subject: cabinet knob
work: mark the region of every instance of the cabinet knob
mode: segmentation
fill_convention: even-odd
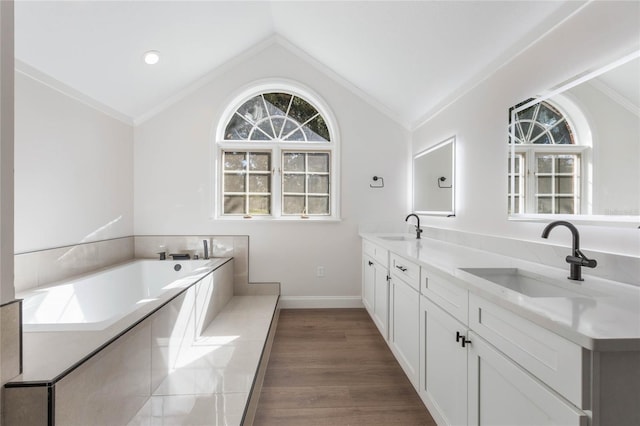
[[[461,344],[463,348],[465,348],[467,344],[471,344],[472,342],[464,337],[462,340]]]
[[[368,265],[371,266],[373,266],[373,262],[372,261],[368,261]]]
[[[402,271],[402,272],[406,272],[407,270],[407,268],[402,266],[403,265],[396,265],[396,268]]]
[[[456,333],[456,342],[458,342],[461,340],[459,339],[464,339],[465,336],[460,334],[460,333],[458,330]]]

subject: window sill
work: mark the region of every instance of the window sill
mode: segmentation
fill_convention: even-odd
[[[326,223],[337,223],[342,221],[342,218],[331,216],[311,216],[304,218],[299,216],[283,217],[261,216],[244,217],[242,216],[214,216],[209,219],[213,221],[234,221],[257,222],[294,222],[298,223],[303,222]]]

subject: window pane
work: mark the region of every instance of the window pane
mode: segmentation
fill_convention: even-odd
[[[280,136],[281,138],[286,139],[289,135],[291,133],[297,129],[299,128],[299,124],[287,118],[284,124],[284,127]]]
[[[304,193],[305,189],[304,182],[305,176],[301,174],[299,175],[292,175],[284,175],[284,193]]]
[[[289,172],[293,171],[297,171],[304,172],[305,170],[305,155],[302,153],[285,153],[283,156],[283,170]]]
[[[555,144],[573,144],[573,140],[571,132],[565,120],[550,130],[553,137]]]
[[[329,214],[329,200],[328,196],[324,196],[320,197],[316,196],[309,196],[309,203],[308,214]]]
[[[573,214],[575,213],[574,208],[574,199],[572,198],[566,198],[562,197],[564,198],[558,198],[556,201],[556,213],[563,214]]]
[[[245,192],[245,174],[225,174],[224,179],[224,192]]]
[[[561,120],[562,116],[554,109],[550,105],[546,103],[542,103],[538,115],[537,120],[542,123],[548,126],[548,127],[553,125]]]
[[[284,116],[288,109],[291,98],[291,95],[283,93],[268,93],[263,95],[267,105],[269,111],[272,116]]]
[[[309,193],[314,193],[329,194],[329,176],[325,175],[309,175]]]
[[[249,197],[249,213],[255,215],[268,215],[270,212],[270,196],[261,196],[253,195]]]
[[[251,99],[245,102],[237,111],[238,114],[251,123],[255,123],[266,117],[266,112],[264,109],[264,104],[261,96],[256,96]]]
[[[515,184],[514,191],[515,193],[519,193],[520,183],[520,178],[517,176],[515,176],[514,179]]]
[[[284,203],[283,210],[284,214],[300,214],[304,213],[304,196],[300,196],[284,195]]]
[[[542,173],[550,173],[552,172],[552,168],[553,156],[549,156],[545,155],[543,156],[539,156],[536,158],[537,164],[537,172]]]
[[[304,134],[301,130],[296,130],[296,131],[290,134],[284,138],[285,140],[290,141],[306,141]]]
[[[552,141],[548,133],[543,135],[537,139],[532,142],[535,144],[552,144]]]
[[[245,196],[239,195],[240,196],[234,195],[226,195],[224,198],[224,214],[244,214],[245,210]]]
[[[317,114],[317,111],[314,107],[304,100],[298,97],[294,96],[291,108],[289,114],[289,116],[297,121],[300,126]]]
[[[575,161],[573,156],[558,156],[557,161],[557,172],[560,173],[573,173],[574,169],[574,165]]]
[[[253,126],[236,114],[234,114],[230,121],[225,130],[225,140],[246,140],[252,127]]]
[[[545,214],[546,213],[552,213],[551,206],[552,208],[551,198],[545,198],[539,197],[538,200],[538,209],[537,213]]]
[[[224,152],[224,169],[227,170],[240,171],[245,169],[245,153],[229,152]]]
[[[329,141],[330,139],[328,128],[323,118],[319,115],[305,125],[303,129],[306,135],[307,140],[314,141]]]
[[[273,138],[273,130],[271,126],[271,122],[269,119],[265,119],[265,120],[259,123],[258,128],[262,130],[265,134],[269,136],[269,138]]]
[[[262,131],[257,127],[254,127],[252,132],[250,134],[249,139],[253,141],[261,141],[270,140],[270,137]],[[269,134],[273,133],[269,129]]]
[[[270,171],[271,169],[270,161],[271,153],[250,153],[249,160],[249,169],[252,171]]]
[[[249,192],[263,192],[267,193],[270,192],[270,181],[271,175],[256,175],[254,174],[249,176]]]
[[[538,183],[537,192],[539,194],[551,194],[552,192],[552,178],[550,177],[538,177],[537,182]]]
[[[556,192],[560,194],[573,194],[573,177],[561,176],[556,179]]]
[[[285,119],[281,117],[273,117],[272,119],[272,123],[274,127],[275,135],[276,139],[277,138],[281,137],[282,128],[285,122]]]
[[[308,155],[308,172],[329,172],[329,153],[313,153]]]

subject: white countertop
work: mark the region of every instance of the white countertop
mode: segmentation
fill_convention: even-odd
[[[370,234],[362,233],[361,237],[387,249],[391,252],[420,264],[427,271],[444,273],[450,276],[452,284],[460,286],[547,329],[552,331],[587,349],[599,351],[640,351],[640,287],[595,277],[588,274],[588,268],[583,268],[583,282],[570,281],[566,278],[569,273],[569,265],[561,269],[427,238],[417,240],[407,233],[407,240],[390,240],[381,238],[392,234]],[[562,287],[582,295],[579,297],[530,297],[482,279],[459,268],[518,268],[558,280]]]

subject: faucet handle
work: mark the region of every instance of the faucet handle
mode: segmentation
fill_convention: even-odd
[[[597,265],[597,261],[594,259],[590,259],[585,256],[579,249],[576,249],[575,252],[578,256],[566,256],[566,262],[569,263],[591,268],[595,268]]]

